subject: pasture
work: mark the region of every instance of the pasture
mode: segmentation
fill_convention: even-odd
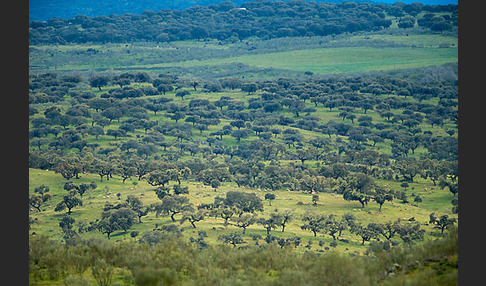
[[[434,34],[403,34],[353,34],[336,37],[315,37],[305,38],[300,42],[294,38],[262,40],[250,39],[240,43],[222,43],[215,40],[166,43],[145,43],[90,45],[31,46],[29,63],[33,66],[46,66],[48,70],[72,72],[84,72],[97,69],[101,71],[146,70],[155,72],[169,70],[190,75],[197,69],[217,70],[229,64],[245,64],[250,69],[256,69],[256,73],[247,71],[247,75],[256,78],[269,76],[265,70],[274,70],[282,72],[311,72],[321,75],[354,73],[416,68],[457,62],[458,54],[457,37]],[[225,70],[224,75],[245,75],[244,70]],[[254,50],[247,47],[255,47]]]
[[[312,195],[302,192],[292,192],[284,190],[275,190],[276,199],[270,203],[263,198],[268,191],[244,188],[238,188],[234,182],[225,182],[216,190],[197,182],[184,181],[181,185],[189,187],[189,194],[184,195],[196,206],[202,203],[212,203],[216,196],[225,197],[226,191],[233,190],[256,193],[264,203],[264,211],[257,213],[258,217],[269,217],[273,211],[293,210],[295,214],[293,220],[286,227],[283,233],[279,227],[271,231],[271,235],[286,238],[300,236],[303,243],[297,248],[300,252],[305,250],[304,246],[312,239],[313,250],[322,250],[333,241],[330,235],[319,233],[315,238],[310,231],[301,230],[301,216],[308,211],[327,215],[333,214],[339,217],[346,213],[353,214],[359,223],[366,224],[373,222],[384,223],[390,221],[402,220],[406,223],[409,219],[413,218],[418,221],[423,229],[427,230],[425,240],[435,239],[441,232],[428,225],[429,213],[450,214],[450,202],[452,195],[446,190],[442,190],[427,180],[417,179],[407,190],[408,195],[415,193],[425,198],[421,204],[404,204],[397,201],[384,203],[381,214],[376,203],[371,202],[363,210],[358,202],[345,201],[341,195],[330,193],[321,193],[316,207],[312,205]],[[121,177],[115,175],[108,181],[101,182],[99,176],[92,174],[82,174],[80,179],[74,180],[76,184],[96,182],[97,189],[88,191],[83,197],[83,206],[74,208],[71,216],[77,223],[93,221],[100,218],[103,207],[107,203],[116,204],[125,200],[129,194],[139,197],[146,206],[159,201],[152,187],[144,180],[139,181],[135,178],[122,183]],[[54,206],[67,192],[62,188],[66,181],[61,175],[49,170],[29,169],[29,189],[32,194],[34,188],[43,184],[49,186],[54,199],[39,213],[33,209],[30,216],[37,219],[29,232],[38,235],[43,234],[57,240],[62,240],[62,231],[58,224],[66,212],[54,212]],[[207,217],[196,224],[196,228],[192,227],[189,222],[179,223],[182,214],[175,215],[177,222],[172,222],[169,216],[156,216],[152,212],[142,218],[142,223],[135,223],[129,232],[117,231],[110,236],[113,241],[131,241],[136,239],[129,236],[133,230],[142,233],[163,225],[174,224],[180,227],[186,237],[197,237],[198,231],[203,230],[209,235],[206,239],[209,244],[219,244],[218,235],[236,232],[242,233],[242,229],[235,226],[232,219],[226,227],[222,218]],[[365,253],[367,245],[361,246],[361,238],[345,230],[339,238],[350,242],[337,241],[336,251]],[[267,232],[261,225],[253,224],[247,228],[244,238],[246,244],[254,244],[250,234],[258,234],[265,238]],[[81,234],[86,238],[106,238],[105,234],[96,231]],[[385,185],[395,189],[400,189],[399,182],[377,181],[378,185]],[[321,239],[324,243],[322,247],[318,246]]]

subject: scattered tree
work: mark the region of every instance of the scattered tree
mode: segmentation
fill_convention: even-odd
[[[241,234],[236,232],[228,234],[223,234],[219,236],[218,235],[218,240],[219,240],[226,244],[230,244],[234,246],[232,247],[236,247],[236,245],[244,243],[244,241]]]
[[[309,230],[315,235],[313,236],[317,236],[317,233],[322,231],[324,230],[326,217],[323,215],[319,215],[315,213],[309,213],[309,212],[304,214],[302,218],[302,222],[304,223],[301,227],[301,229],[305,230]]]
[[[193,209],[192,211],[185,211],[180,221],[180,224],[184,223],[186,220],[190,222],[193,228],[197,228],[196,227],[195,223],[200,221],[203,220],[204,220],[205,215],[205,211],[203,210],[197,210],[196,213]]]
[[[94,76],[89,79],[89,83],[91,87],[95,87],[99,89],[101,92],[101,87],[103,87],[107,85],[110,80],[110,78],[106,76]]]
[[[441,230],[441,234],[443,234],[444,230],[450,226],[455,225],[453,224],[457,221],[456,220],[455,218],[449,218],[449,216],[447,215],[443,215],[439,218],[438,219],[435,215],[435,213],[431,213],[430,216],[429,223],[434,224]]]
[[[62,200],[56,205],[55,210],[57,212],[63,211],[67,208],[68,210],[67,214],[70,215],[72,209],[78,206],[82,206],[83,204],[81,199],[76,197],[77,192],[75,190],[71,190],[67,195],[63,196]]]
[[[167,196],[163,198],[161,203],[155,203],[152,209],[156,212],[157,216],[162,213],[167,214],[165,215],[170,215],[172,221],[174,222],[176,221],[174,217],[176,214],[187,211],[190,212],[194,210],[192,204],[190,204],[189,199],[185,197],[177,195]]]
[[[34,190],[34,194],[32,194],[29,198],[29,204],[33,207],[39,212],[41,212],[41,206],[42,206],[52,199],[52,194],[49,194],[49,187],[45,185],[41,185],[41,186],[35,188]]]
[[[263,218],[261,218],[257,220],[257,223],[261,225],[266,229],[267,233],[267,235],[269,235],[271,230],[276,228],[277,226],[277,222],[274,217],[271,217],[267,219]]]
[[[266,199],[264,200],[269,200],[269,206],[271,206],[271,201],[275,199],[276,198],[275,194],[271,193],[266,193],[264,198]]]
[[[257,222],[256,216],[253,214],[245,213],[238,217],[233,220],[234,221],[236,226],[242,228],[243,228],[243,230],[242,234],[245,234],[246,228],[251,225]]]

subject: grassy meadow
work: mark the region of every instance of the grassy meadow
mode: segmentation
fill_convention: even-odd
[[[34,129],[46,119],[45,111],[57,107],[63,115],[75,105],[92,113],[81,124],[64,126],[56,137],[48,132],[37,137],[48,140],[39,146],[29,145],[29,152],[57,152],[62,159],[71,153],[82,158],[87,154],[104,159],[112,156],[122,161],[137,153],[124,151],[119,147],[130,139],[142,144],[149,142],[157,148],[149,157],[162,161],[165,155],[178,155],[176,160],[182,166],[191,159],[198,159],[209,166],[226,166],[231,160],[228,154],[207,154],[209,138],[218,138],[210,133],[221,130],[235,120],[227,105],[213,109],[221,113],[219,122],[200,131],[188,121],[186,116],[208,111],[187,108],[187,114],[175,124],[167,107],[170,103],[178,108],[187,107],[192,99],[210,100],[211,104],[225,97],[231,102],[244,102],[243,113],[259,113],[260,118],[284,116],[299,121],[308,115],[316,117],[318,125],[334,121],[358,129],[369,129],[374,136],[383,130],[408,135],[428,135],[430,140],[458,137],[457,123],[452,116],[444,115],[443,125],[432,125],[425,119],[420,121],[413,131],[397,119],[393,122],[380,114],[385,109],[342,106],[330,109],[321,102],[316,104],[306,99],[302,103],[310,112],[300,111],[300,116],[295,115],[289,106],[268,113],[263,108],[247,109],[250,100],[255,99],[265,102],[262,89],[250,95],[240,87],[233,90],[224,88],[216,92],[205,91],[203,84],[236,77],[242,83],[271,81],[280,78],[294,80],[296,91],[299,85],[311,85],[320,80],[336,77],[342,84],[343,79],[362,76],[375,81],[374,72],[385,78],[405,82],[409,80],[418,86],[427,80],[417,79],[428,67],[438,73],[445,64],[458,63],[458,40],[452,33],[424,33],[415,29],[396,29],[396,18],[392,28],[376,32],[350,33],[321,37],[270,39],[251,38],[239,41],[197,40],[158,43],[152,42],[29,46],[29,61],[31,78],[49,72],[57,73],[59,79],[66,75],[78,75],[82,80],[66,90],[59,101],[32,103],[29,107],[36,111],[29,115],[29,129]],[[303,191],[291,191],[283,186],[274,191],[238,186],[236,182],[223,180],[216,190],[193,177],[180,183],[190,192],[181,196],[187,197],[196,210],[200,204],[213,203],[216,196],[225,197],[227,192],[235,190],[255,194],[263,201],[264,211],[256,213],[259,218],[269,218],[273,213],[290,210],[295,214],[282,233],[280,226],[269,233],[279,238],[301,237],[301,244],[293,249],[300,258],[327,253],[342,263],[341,257],[368,257],[374,238],[362,244],[361,237],[344,229],[335,246],[331,235],[302,230],[303,216],[308,212],[335,216],[339,221],[344,214],[353,214],[360,225],[399,221],[404,225],[417,222],[425,232],[424,239],[413,242],[416,253],[422,252],[420,246],[439,241],[442,236],[440,229],[429,223],[430,214],[458,218],[458,214],[452,212],[453,195],[448,188],[442,188],[417,174],[406,188],[401,184],[406,178],[376,175],[373,179],[377,186],[396,191],[405,190],[410,203],[404,203],[398,198],[385,202],[380,213],[378,203],[370,201],[364,209],[358,201],[346,201],[341,194],[320,191],[317,204],[313,206],[312,195]],[[295,158],[296,150],[310,146],[313,139],[325,139],[329,157],[335,154],[355,175],[364,164],[345,157],[358,150],[373,150],[391,159],[389,164],[375,168],[392,173],[392,165],[400,160],[392,152],[394,141],[389,137],[373,144],[371,139],[360,142],[338,132],[328,135],[320,128],[309,129],[290,124],[268,124],[269,128],[298,130],[303,141],[290,147],[281,134],[263,141],[248,127],[243,128],[251,131],[249,136],[238,141],[232,134],[217,140],[220,146],[229,149],[244,145],[271,143],[283,146],[284,150],[277,158],[256,158],[266,166],[276,162],[281,166],[299,166],[303,174],[316,174],[320,167],[326,164],[325,160],[308,159],[303,163]],[[123,183],[121,175],[113,174],[109,180],[94,173],[82,172],[78,179],[70,179],[76,184],[96,182],[97,188],[86,192],[82,198],[83,205],[73,208],[70,216],[76,221],[74,229],[100,219],[105,204],[118,204],[133,194],[147,206],[161,201],[145,178],[139,180],[134,176]],[[146,247],[139,240],[143,233],[168,225],[178,225],[186,242],[199,236],[198,231],[207,233],[205,240],[212,248],[206,251],[226,251],[233,259],[236,252],[230,252],[231,245],[224,245],[219,236],[243,231],[230,218],[226,226],[223,218],[207,216],[193,228],[189,222],[180,223],[181,213],[175,215],[176,223],[167,215],[156,216],[154,211],[149,213],[127,231],[116,230],[109,241],[115,247]],[[139,127],[116,139],[105,131],[119,129],[124,121],[135,118],[124,114],[103,127],[104,134],[97,137],[84,132],[79,138],[88,144],[80,150],[51,144],[61,140],[64,132],[74,131],[81,126],[86,130],[95,125],[95,116],[103,113],[88,106],[90,100],[78,95],[87,92],[95,98],[105,97],[113,103],[139,105],[144,120],[158,122],[160,130],[147,132]],[[67,210],[56,213],[55,208],[67,192],[63,188],[66,180],[52,169],[29,168],[29,197],[37,186],[48,185],[53,198],[39,211],[29,208],[29,217],[34,220],[29,229],[30,237],[47,237],[53,241],[65,243],[59,221],[67,215]],[[97,75],[111,76],[140,71],[147,72],[153,80],[168,74],[178,76],[171,84],[176,90],[133,98],[120,99],[106,94],[120,87],[112,81],[100,89],[90,86],[87,79]],[[387,93],[352,91],[357,96],[390,104],[388,110],[395,115],[414,114],[426,119],[425,107],[457,111],[457,97],[441,97],[436,95],[423,99],[399,96],[397,89]],[[265,244],[266,230],[256,223],[246,228],[242,251],[255,251],[243,247],[256,244],[252,234],[260,234],[259,245]],[[194,156],[182,149],[175,134],[161,130],[174,126],[191,132],[184,142],[200,148]],[[126,268],[117,268],[112,285],[145,285],[124,278],[135,274]],[[406,249],[412,250],[397,235],[392,239],[399,246],[386,253],[405,250],[382,264],[407,257]],[[39,285],[69,285],[68,276],[49,279],[46,275],[33,284]],[[436,273],[424,262],[419,271],[412,270],[404,273],[414,281],[421,280],[426,273]],[[79,234],[86,242],[107,241],[107,235],[96,230]],[[429,148],[423,145],[406,154],[407,159],[420,159],[428,156]],[[267,285],[279,285],[276,280],[286,276],[269,270],[263,274]],[[170,99],[157,114],[144,108],[161,98]],[[92,273],[93,267],[79,273],[79,281],[95,284]],[[124,87],[138,89],[155,87],[149,82],[137,82],[133,80]],[[300,95],[292,94],[292,87],[278,95],[276,102],[286,97],[301,101]],[[341,96],[338,86],[314,96]],[[373,125],[360,125],[357,119],[362,116],[369,116]],[[251,285],[236,279],[226,281],[219,285]],[[392,285],[397,280],[372,277],[384,285]],[[352,119],[339,117],[345,108],[356,117]],[[164,138],[159,142],[149,141],[153,133]],[[276,200],[265,200],[265,193],[275,193]],[[175,94],[180,90],[190,91],[183,99]],[[195,81],[201,82],[196,92],[190,84]],[[162,140],[172,144],[164,151],[161,145]],[[326,269],[351,267],[325,265]],[[375,256],[373,262],[389,259]],[[32,90],[32,98],[43,97]],[[167,184],[171,189],[178,181],[171,181]],[[422,197],[422,202],[413,202],[416,196]],[[221,273],[233,277],[221,266]],[[281,253],[291,253],[287,245]],[[184,270],[176,274],[184,279]],[[242,162],[252,162],[242,156]],[[439,281],[432,275],[429,281]],[[253,126],[259,125],[255,116]],[[31,276],[37,275],[33,268]],[[446,71],[455,70],[447,66]]]
[[[248,55],[232,58],[172,63],[175,66],[217,65],[234,61],[243,62],[249,65],[268,66],[327,74],[335,72],[346,73],[366,70],[393,69],[399,65],[416,67],[422,65],[427,66],[457,60],[457,48],[439,48],[435,47],[419,48],[390,48],[345,47],[279,52],[266,54]],[[265,200],[265,211],[258,216],[267,217],[274,211],[288,209],[295,210],[296,217],[283,234],[277,229],[272,231],[273,235],[286,237],[299,236],[303,238],[303,245],[310,239],[315,241],[324,240],[327,247],[333,239],[328,235],[320,234],[315,239],[311,232],[300,230],[301,221],[300,216],[307,211],[312,211],[340,216],[346,213],[353,213],[361,223],[394,221],[398,219],[407,220],[413,217],[427,230],[427,239],[435,238],[429,234],[438,231],[427,225],[430,212],[451,215],[451,204],[452,194],[417,176],[406,192],[410,197],[413,192],[423,197],[423,202],[418,205],[404,204],[397,201],[384,203],[382,214],[378,210],[378,204],[371,202],[362,210],[358,202],[346,202],[341,195],[326,193],[320,194],[318,206],[312,206],[311,195],[298,192],[288,192],[282,189],[275,192],[277,198],[270,207]],[[74,181],[78,184],[94,181],[98,184],[98,188],[87,193],[83,199],[83,206],[74,209],[72,216],[77,221],[94,221],[100,217],[104,204],[108,202],[115,204],[126,199],[129,194],[139,196],[146,206],[158,201],[153,188],[144,180],[138,181],[134,178],[122,184],[121,178],[115,175],[108,181],[101,182],[97,174],[83,174],[79,180]],[[62,233],[58,225],[59,219],[66,214],[54,212],[55,202],[59,201],[65,192],[62,188],[65,181],[60,174],[56,174],[51,170],[30,169],[29,178],[30,194],[36,186],[43,184],[50,186],[54,198],[41,214],[34,211],[30,214],[39,221],[33,224],[31,232],[46,234],[56,239],[62,239]],[[216,195],[224,197],[228,190],[242,190],[248,192],[257,192],[253,189],[240,188],[233,182],[224,182],[216,192],[211,188],[200,183],[184,181],[182,184],[189,187],[189,200],[195,205],[213,202]],[[192,92],[183,99],[175,96],[175,91],[168,92],[162,97],[171,98],[173,103],[185,105],[192,99],[206,99],[213,102],[225,96],[248,105],[249,98],[258,98],[259,94],[249,95],[239,90],[210,93],[184,88]],[[217,243],[217,237],[221,234],[242,230],[231,224],[225,227],[221,218],[206,218],[193,229],[187,221],[181,226],[189,236],[196,236],[198,230],[207,231],[209,243]],[[171,222],[169,217],[155,217],[154,212],[145,217],[142,224],[135,224],[128,233],[117,232],[112,235],[112,240],[131,240],[130,231],[144,232]],[[110,148],[112,143],[120,144],[128,139],[144,138],[144,130],[135,130],[129,137],[115,139],[108,135],[100,135],[97,140],[92,134],[84,138],[90,143],[98,143],[100,148]],[[315,107],[316,111],[311,114],[320,118],[322,124],[332,120],[358,126],[358,122],[339,119],[339,109],[330,110],[320,105],[316,106],[307,100],[306,107]],[[346,231],[342,237],[351,243],[339,243],[335,250],[357,251],[363,253],[367,248],[360,245],[360,238]],[[231,121],[223,118],[219,124],[209,126],[208,130],[201,131],[193,130],[192,140],[205,140],[209,133],[219,130]],[[429,131],[435,136],[447,136],[446,129],[451,124],[446,122],[444,128],[432,127],[424,122],[418,126],[423,130]],[[375,124],[388,122],[375,110],[370,110],[365,113],[360,109],[353,111],[356,116],[369,115]],[[376,144],[375,149],[382,153],[390,155],[392,150],[387,140]],[[149,112],[150,120],[162,122],[172,122],[162,111],[156,114]],[[386,185],[391,189],[402,189],[400,182],[376,179],[379,185]],[[98,96],[117,85],[109,85],[100,90],[87,86],[80,87]],[[247,234],[256,233],[265,236],[266,232],[262,226],[255,224],[247,228]],[[318,135],[312,131],[300,129],[305,142],[314,138]],[[223,141],[226,146],[238,146],[236,139],[230,136],[224,136]],[[119,121],[115,120],[104,130],[117,129],[127,117],[122,117]],[[408,156],[418,158],[428,151],[421,146]],[[30,119],[41,117],[41,113],[52,105],[40,104],[36,107],[41,111]],[[100,238],[107,236],[98,232],[83,233],[83,236]],[[331,142],[348,141],[345,136],[333,135]],[[274,114],[295,117],[287,108]],[[63,113],[69,108],[70,104],[66,102],[57,105]],[[320,162],[310,160],[305,163],[315,169]],[[407,41],[425,41],[425,36],[420,35]],[[431,39],[437,43],[441,43],[441,36],[431,35]],[[146,83],[134,83],[130,85],[136,88],[150,85]],[[258,138],[253,134],[241,142],[250,142]],[[423,101],[424,103],[437,104],[437,97]],[[80,47],[59,47],[67,52],[71,49],[76,50]],[[285,164],[291,163],[298,165],[300,161],[282,160]],[[177,138],[166,135],[166,140],[175,142]],[[258,190],[259,197],[263,200],[266,192]],[[244,237],[247,243],[254,243],[248,235]],[[387,98],[395,95],[383,94],[378,97]],[[145,96],[149,99],[161,97],[161,95]],[[202,45],[198,42],[191,42],[187,45]],[[415,102],[412,97],[402,101]],[[284,143],[279,136],[274,141]],[[85,46],[93,48],[103,49],[99,46]],[[69,152],[80,153],[75,148]],[[30,145],[30,151],[38,148]],[[47,139],[52,140],[54,135],[49,135]],[[120,193],[120,201],[115,194]],[[179,123],[186,123],[183,118]],[[168,150],[176,150],[175,146]]]
[[[440,65],[446,63],[453,62],[457,57],[457,49],[451,48],[444,49],[440,48],[379,48],[357,47],[344,47],[342,48],[330,48],[271,53],[256,55],[248,55],[215,60],[190,61],[165,64],[160,66],[156,65],[150,67],[169,67],[173,66],[188,67],[214,65],[219,65],[229,63],[241,63],[261,68],[265,68],[270,67],[280,69],[299,71],[310,71],[317,74],[337,74],[387,70],[413,68],[434,65]]]
[[[221,187],[215,190],[198,182],[183,182],[182,186],[189,186],[189,194],[185,195],[196,206],[202,203],[212,203],[215,196],[225,197],[226,192],[230,190],[236,190],[256,193],[264,202],[264,211],[257,217],[269,217],[273,211],[293,210],[295,214],[294,220],[287,225],[283,234],[280,228],[271,231],[272,235],[286,238],[300,235],[302,243],[298,249],[303,252],[309,240],[313,240],[313,248],[317,250],[322,249],[332,243],[332,237],[325,234],[319,234],[315,238],[310,231],[302,230],[300,217],[307,211],[341,216],[346,213],[352,213],[360,223],[367,224],[373,222],[383,223],[400,219],[406,221],[412,217],[421,224],[421,227],[427,230],[425,240],[434,239],[439,235],[439,231],[428,225],[429,213],[452,215],[449,207],[452,194],[433,185],[430,181],[417,178],[406,191],[409,196],[413,193],[418,194],[425,199],[419,204],[404,204],[397,201],[384,203],[381,214],[379,210],[379,206],[371,201],[363,210],[358,202],[350,202],[343,199],[341,195],[330,193],[319,194],[319,200],[316,207],[312,205],[312,195],[302,192],[292,192],[284,190],[275,190],[276,199],[270,202],[264,199],[265,190],[238,188],[234,182],[224,182]],[[79,179],[75,180],[76,184],[96,182],[97,189],[88,191],[83,197],[83,206],[74,208],[71,215],[77,222],[88,221],[93,221],[100,218],[102,209],[106,203],[116,204],[126,199],[128,195],[134,195],[140,198],[146,206],[159,201],[152,187],[144,180],[138,181],[135,177],[122,183],[121,177],[115,175],[108,182],[105,178],[102,183],[99,176],[95,174],[82,174]],[[66,192],[62,187],[66,181],[61,175],[49,170],[29,169],[29,190],[32,194],[34,188],[43,184],[48,185],[53,198],[47,206],[42,207],[43,211],[39,213],[35,211],[30,215],[38,221],[32,225],[30,233],[43,234],[47,235],[53,239],[62,239],[62,231],[58,225],[59,219],[66,215],[66,211],[62,212],[54,212],[55,202],[59,201]],[[128,232],[118,231],[111,235],[111,240],[118,241],[135,240],[129,235],[133,230],[142,233],[153,229],[158,225],[175,224],[183,230],[183,234],[188,237],[197,237],[197,232],[201,230],[206,231],[208,244],[218,244],[217,237],[222,234],[243,231],[230,222],[226,227],[222,218],[207,217],[202,221],[196,223],[197,228],[193,228],[188,221],[179,225],[180,214],[175,216],[177,222],[173,223],[169,216],[156,217],[154,213],[150,213],[142,219],[142,223],[135,223]],[[364,253],[367,246],[362,246],[360,237],[345,231],[340,238],[348,240],[350,243],[340,242],[334,250]],[[264,238],[267,231],[260,225],[255,224],[248,227],[244,238],[247,244],[253,244],[250,234],[259,234]],[[385,185],[394,189],[401,189],[398,182],[378,180],[376,184]],[[107,238],[104,234],[96,231],[83,234],[84,238]],[[319,240],[324,241],[324,246],[319,247]]]
[[[200,41],[189,41],[170,43],[146,43],[91,45],[31,46],[30,66],[46,66],[49,70],[64,71],[88,71],[93,69],[108,70],[131,70],[136,69],[156,71],[170,68],[177,70],[202,67],[216,69],[222,65],[240,63],[259,70],[270,69],[299,72],[309,71],[318,74],[340,74],[415,68],[457,62],[458,54],[457,37],[435,34],[410,34],[404,32],[400,34],[363,34],[342,36],[332,39],[328,37],[314,37],[306,39],[308,46],[294,42],[291,37],[287,46],[278,47],[279,40],[248,40],[243,43],[230,43],[218,45],[216,40]],[[250,52],[245,47],[254,45],[260,48]],[[266,76],[262,73],[253,77]]]

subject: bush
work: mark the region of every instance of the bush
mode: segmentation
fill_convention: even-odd
[[[163,285],[176,285],[178,281],[177,274],[174,270],[166,268],[157,269],[151,266],[140,268],[133,269],[132,273],[135,285],[152,286]]]
[[[98,285],[103,286],[107,286],[111,285],[111,283],[114,271],[114,267],[106,262],[103,258],[98,258],[95,263],[96,264],[91,267],[93,277],[94,277],[98,284]]]
[[[373,285],[381,281],[386,285],[402,285],[408,282],[415,286],[422,278],[426,285],[453,285],[457,278],[457,265],[458,241],[457,228],[451,227],[447,236],[419,245],[391,246],[389,242],[371,242],[365,256],[358,256],[342,254],[333,251],[318,253],[307,251],[303,253],[295,251],[293,247],[280,247],[272,237],[268,239],[270,243],[259,245],[249,245],[244,248],[223,245],[200,248],[175,236],[168,236],[156,245],[140,244],[133,242],[87,242],[76,245],[64,245],[59,242],[49,241],[47,237],[38,237],[30,239],[29,252],[29,276],[36,281],[44,280],[52,282],[62,277],[66,285],[84,285],[85,280],[73,278],[86,272],[90,263],[92,274],[98,285],[109,285],[115,278],[124,280],[127,284],[144,285],[179,285],[183,276],[184,283],[203,285],[233,285],[237,284],[250,285],[287,285],[298,281],[297,285]],[[76,267],[71,260],[79,258],[82,263]],[[413,270],[414,276],[406,275]],[[115,269],[123,269],[116,274]],[[205,236],[201,231],[200,236]],[[333,247],[334,242],[329,245]]]

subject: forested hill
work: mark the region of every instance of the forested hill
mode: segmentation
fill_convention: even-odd
[[[78,15],[95,16],[116,14],[117,15],[128,13],[140,14],[146,10],[158,11],[163,9],[178,10],[183,10],[196,5],[207,6],[220,3],[220,0],[143,0],[139,1],[117,0],[104,1],[86,0],[69,1],[61,0],[29,0],[29,21],[38,20],[45,21],[54,17],[65,19],[73,18]],[[408,0],[404,0],[403,3],[409,4],[413,2],[420,2],[426,5],[436,5],[457,4],[458,0],[424,0],[420,1]],[[355,0],[350,2],[361,3],[367,2],[370,3],[376,2],[393,4],[396,0],[382,0],[378,1],[362,0]],[[345,0],[318,0],[314,2],[340,3],[345,2]],[[248,0],[231,0],[234,5],[239,6]]]
[[[130,14],[88,17],[82,14],[70,19],[52,18],[47,21],[30,21],[29,38],[30,44],[59,44],[92,42],[94,43],[148,41],[165,42],[192,39],[204,39],[208,38],[222,40],[232,39],[241,40],[249,37],[272,38],[302,36],[321,36],[360,31],[373,31],[390,27],[393,19],[399,19],[398,27],[413,27],[416,22],[419,27],[429,28],[433,31],[451,30],[457,28],[457,5],[424,5],[419,3],[391,5],[347,2],[336,4],[299,1],[263,1],[244,2],[241,6],[235,6],[230,0],[207,6],[195,6],[181,11],[165,9],[157,12],[147,10],[141,14]],[[440,16],[438,12],[452,12],[451,16]]]
[[[117,0],[104,1],[86,0],[78,0],[74,2],[62,0],[29,0],[29,21],[39,20],[44,21],[56,17],[64,19],[72,18],[78,15],[94,16],[109,15],[115,14],[120,15],[127,13],[142,14],[145,10],[158,11],[163,9],[178,10],[183,10],[197,5],[202,6],[208,6],[221,3],[221,0],[145,0],[139,1]],[[346,2],[345,0],[318,0],[315,2],[339,3]],[[239,6],[249,0],[233,0],[228,2],[232,2],[235,6]],[[366,0],[354,0],[355,3],[371,3],[374,1]],[[445,4],[441,1],[435,0],[436,3],[429,3],[421,2],[427,4]],[[384,0],[379,2],[388,3],[394,3],[395,1]],[[457,1],[452,1],[452,4],[457,4]],[[427,2],[434,2],[434,0],[430,1]]]
[[[104,1],[86,0],[69,1],[61,0],[29,0],[29,21],[39,20],[45,21],[54,17],[58,17],[64,19],[72,18],[78,15],[94,16],[131,13],[139,14],[146,10],[158,11],[162,9],[183,10],[196,5],[207,6],[215,4],[219,4],[220,0],[145,0],[139,1],[117,0]],[[424,0],[420,1],[408,0],[404,0],[403,3],[408,4],[415,2],[420,2],[426,5],[437,5],[458,4],[458,0]],[[398,2],[394,0],[382,0],[378,1],[362,0],[354,0],[355,3],[383,3],[392,4]],[[314,2],[340,3],[345,2],[345,0],[318,0]],[[238,7],[247,0],[233,0],[232,3]]]
[[[78,0],[74,2],[62,0],[29,0],[29,21],[39,20],[44,21],[56,17],[64,19],[72,18],[78,15],[94,16],[109,15],[115,14],[120,15],[127,13],[141,14],[146,10],[158,11],[163,9],[178,10],[183,10],[196,5],[207,6],[220,3],[220,0],[145,0],[139,1],[117,0],[104,1],[86,0]],[[420,1],[408,0],[404,0],[403,3],[408,4],[415,2],[419,2],[425,5],[439,5],[458,4],[458,0],[424,0]],[[355,3],[383,3],[392,4],[398,2],[394,0],[382,0],[378,1],[364,0],[354,0]],[[340,3],[345,2],[345,0],[318,0],[314,2]],[[248,0],[233,0],[232,2],[235,6],[239,6]]]

